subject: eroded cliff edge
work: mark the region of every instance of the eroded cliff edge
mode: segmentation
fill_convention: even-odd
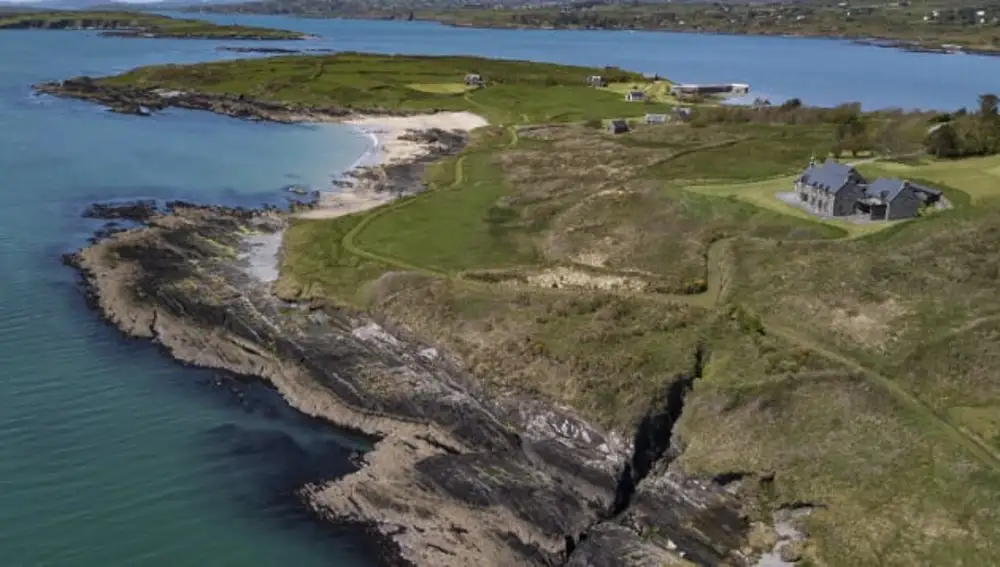
[[[103,316],[129,336],[156,341],[182,362],[268,380],[298,411],[380,439],[359,472],[332,482],[302,488],[305,503],[331,521],[360,525],[380,541],[386,565],[569,565],[574,566],[751,565],[753,551],[747,546],[749,524],[736,499],[716,482],[682,477],[668,467],[678,452],[673,430],[692,382],[699,376],[704,352],[692,352],[691,370],[675,380],[634,431],[617,434],[599,430],[563,409],[513,393],[499,395],[486,392],[451,356],[375,315],[280,301],[244,268],[249,236],[280,231],[286,221],[285,213],[272,209],[249,210],[170,203],[163,212],[147,207],[130,216],[144,222],[142,227],[108,234],[66,260],[80,271],[88,297]]]

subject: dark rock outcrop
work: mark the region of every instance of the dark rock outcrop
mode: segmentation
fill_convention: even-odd
[[[195,110],[205,110],[237,118],[283,122],[319,121],[344,118],[360,113],[370,115],[409,115],[414,113],[376,108],[353,108],[308,106],[255,99],[241,95],[178,91],[174,90],[108,84],[104,81],[84,76],[57,82],[40,83],[33,87],[37,92],[63,97],[85,100],[102,105],[115,112],[126,114],[145,115],[171,107]]]

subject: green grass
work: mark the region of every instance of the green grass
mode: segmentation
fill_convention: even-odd
[[[538,260],[530,242],[524,242],[504,226],[507,219],[504,210],[495,204],[512,190],[503,180],[491,151],[469,153],[464,162],[466,180],[454,186],[442,187],[432,193],[415,197],[404,207],[375,219],[357,239],[357,245],[390,257],[411,260],[435,270],[450,271],[494,267],[506,267],[534,263]]]
[[[112,30],[136,30],[159,37],[213,39],[233,39],[248,38],[271,39],[303,39],[305,35],[298,32],[258,27],[235,25],[219,25],[201,20],[178,19],[159,15],[138,12],[98,11],[32,11],[26,12],[0,13],[0,29],[36,28],[41,29],[92,28]]]
[[[283,262],[281,268],[281,277],[275,292],[280,296],[289,299],[361,306],[366,302],[363,293],[366,285],[392,268],[388,265],[352,254],[344,248],[342,241],[346,234],[364,219],[361,214],[338,218],[335,222],[320,220],[295,219],[283,234]]]
[[[952,160],[938,160],[927,158],[916,164],[909,164],[889,162],[881,162],[864,166],[860,170],[867,175],[891,176],[915,181],[922,180],[930,183],[944,186],[946,197],[952,198],[947,194],[949,187],[958,189],[968,195],[972,202],[977,202],[995,199],[1000,196],[1000,156],[991,156]]]
[[[629,104],[609,92],[584,87],[586,76],[609,71],[591,68],[518,61],[491,60],[472,57],[428,57],[340,53],[335,55],[275,57],[188,65],[165,65],[140,68],[118,76],[102,79],[107,84],[165,88],[213,93],[240,94],[264,100],[318,107],[333,107],[359,110],[430,111],[438,110],[469,111],[482,115],[495,124],[570,121],[618,116],[642,116],[650,106]],[[480,74],[485,82],[484,87],[466,91],[457,88],[468,73]],[[615,71],[621,77],[644,81],[640,75],[623,71]]]
[[[467,92],[476,88],[461,82],[456,82],[452,83],[414,83],[406,86],[412,89],[423,92],[439,94],[458,94]]]

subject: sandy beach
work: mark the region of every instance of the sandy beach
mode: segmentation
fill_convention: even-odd
[[[414,161],[430,152],[427,144],[405,138],[408,132],[435,129],[467,132],[489,124],[485,119],[471,112],[442,112],[427,115],[366,117],[347,120],[343,122],[357,128],[371,137],[373,147],[352,169],[382,165],[390,165]],[[298,213],[296,217],[314,219],[333,218],[374,208],[398,197],[398,194],[374,191],[366,184],[356,183],[336,190],[320,192],[316,208]]]

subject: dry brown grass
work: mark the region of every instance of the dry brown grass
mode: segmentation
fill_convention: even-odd
[[[804,501],[824,505],[808,518],[809,554],[829,565],[988,565],[1000,552],[1000,526],[995,509],[1000,500],[997,475],[915,422],[881,391],[861,379],[842,374],[819,379],[815,377],[740,388],[721,387],[707,381],[696,387],[680,425],[686,447],[677,465],[690,472],[714,474],[724,471],[743,471],[774,474],[773,482],[749,487],[771,506]]]

